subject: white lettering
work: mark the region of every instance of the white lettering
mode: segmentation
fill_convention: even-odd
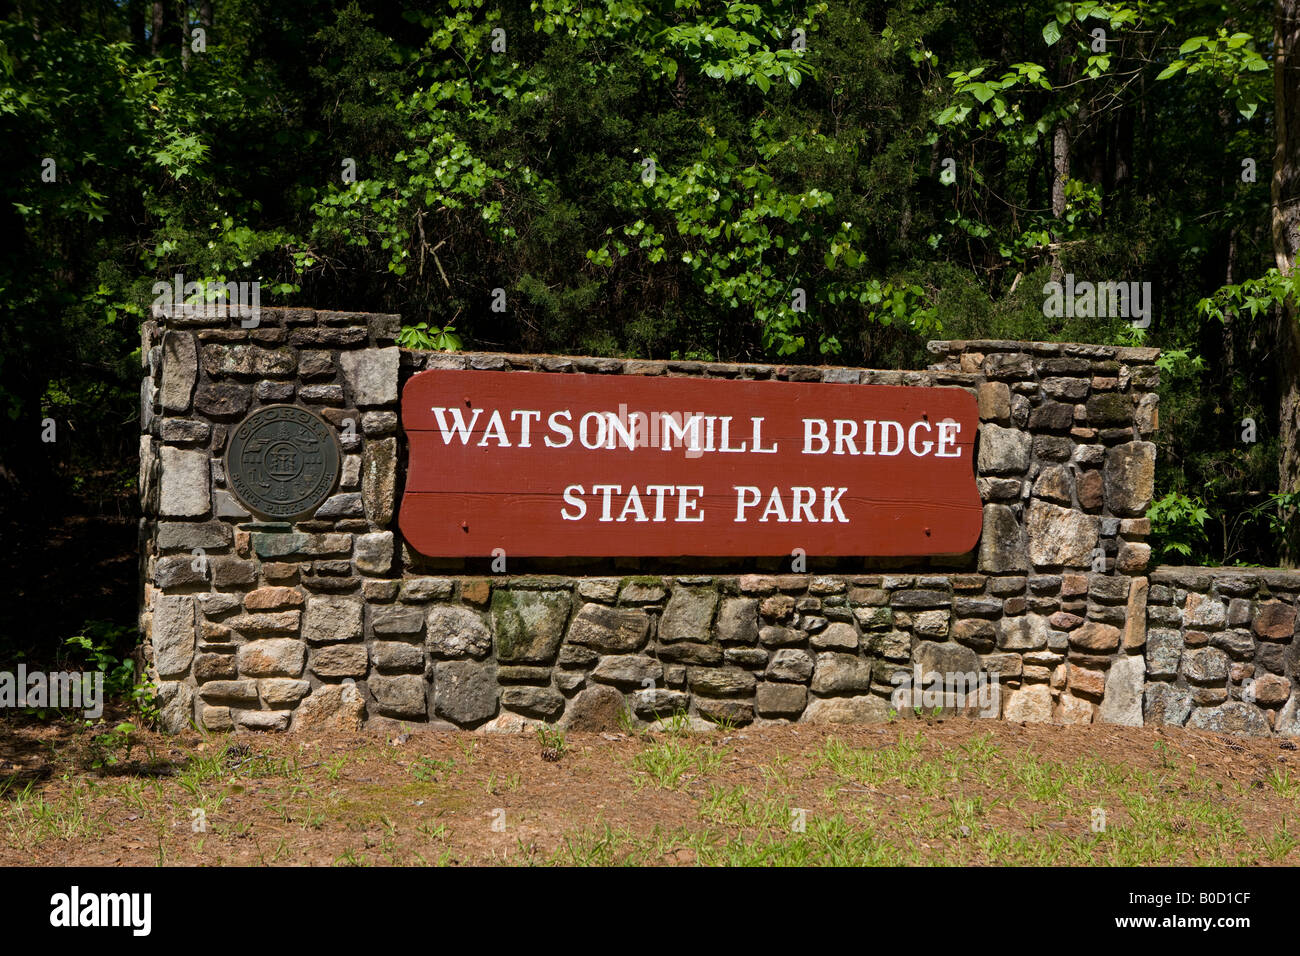
[[[928,440],[924,442],[922,450],[918,451],[916,441],[916,433],[919,428],[923,427],[928,432],[933,431],[930,423],[926,421],[917,421],[912,424],[908,431],[908,447],[910,452],[913,456],[920,457],[928,455],[934,446],[933,442]]]
[[[777,453],[778,447],[774,444],[768,448],[761,447],[761,430],[764,419],[760,417],[751,417],[752,426],[752,448],[754,453]]]
[[[566,422],[571,422],[571,413],[567,410],[560,410],[552,413],[548,418],[548,425],[551,430],[563,435],[563,441],[553,441],[549,435],[545,437],[544,442],[547,447],[556,448],[568,447],[573,442],[573,432],[569,425],[562,424],[557,420],[562,416]]]
[[[518,447],[523,448],[527,448],[531,447],[530,438],[530,433],[531,419],[541,420],[541,412],[536,410],[513,410],[509,416],[513,422],[517,416],[522,416],[521,431],[521,435]]]
[[[778,522],[783,523],[789,522],[788,520],[784,506],[780,496],[780,491],[779,487],[774,487],[771,492],[769,498],[768,503],[759,522],[764,522],[768,521],[770,515],[775,515]]]
[[[742,440],[738,447],[730,447],[730,425],[732,420],[732,416],[724,416],[720,419],[721,423],[721,441],[718,451],[725,453],[744,453],[747,449],[747,443]]]
[[[816,499],[816,490],[811,487],[797,486],[792,489],[793,493],[792,521],[797,523],[805,520],[800,514],[806,514],[806,521],[816,523],[817,519],[812,512],[812,505]]]
[[[961,424],[951,421],[943,421],[938,423],[938,445],[935,453],[936,457],[961,457],[961,449],[956,447],[956,439],[961,429]],[[951,453],[945,452],[945,447],[951,447],[955,450]]]
[[[482,410],[474,409],[473,414],[468,424],[466,423],[461,408],[448,409],[441,407],[433,407],[432,410],[437,420],[445,445],[450,445],[453,433],[460,437],[462,445],[467,444],[471,432]],[[445,413],[450,410],[453,420],[453,425],[449,428],[447,423]]]
[[[610,522],[614,520],[611,514],[611,495],[615,493],[621,493],[621,485],[594,485],[592,488],[592,494],[603,492],[603,503],[600,522]]]
[[[683,415],[679,412],[668,413],[663,411],[660,416],[662,435],[661,450],[668,450],[674,446],[674,436],[677,443],[683,445],[692,450],[698,450],[699,436],[699,414],[692,414],[683,424]],[[686,443],[686,433],[689,429],[691,433],[690,443]]]
[[[875,425],[878,423],[874,420],[864,420],[864,445],[862,455],[875,455],[874,441]]]
[[[881,421],[881,439],[880,456],[895,456],[901,453],[903,446],[903,429],[900,423],[895,421]],[[892,450],[889,449],[889,432],[891,427],[896,436],[896,443]]]
[[[629,511],[634,511],[636,522],[645,522],[649,520],[646,515],[642,506],[640,496],[635,485],[629,491],[624,507],[619,516],[618,521],[622,522],[627,520]]]
[[[803,422],[804,426],[804,441],[803,454],[825,454],[831,445],[827,435],[827,422],[823,419],[812,419],[804,418]],[[812,443],[814,439],[820,443],[820,450],[812,450]]]
[[[696,497],[703,494],[704,490],[703,486],[677,486],[678,502],[678,522],[702,522],[705,515],[701,512],[695,517],[688,517],[688,512],[693,511],[698,508],[698,501]],[[688,493],[694,493],[695,497]]]
[[[857,424],[854,420],[840,419],[835,419],[835,449],[834,454],[838,455],[842,454],[857,455],[858,452],[854,444],[857,430]]]
[[[737,509],[735,522],[746,522],[745,509],[757,506],[761,496],[758,488],[753,486],[732,486],[737,493]],[[753,500],[747,500],[751,493]]]
[[[848,488],[823,487],[822,492],[825,497],[823,503],[823,522],[831,522],[833,513],[839,516],[834,519],[840,523],[848,523],[849,520],[842,509],[839,500]],[[836,493],[831,495],[832,490]]]
[[[656,499],[656,505],[654,522],[662,522],[666,521],[664,513],[664,497],[665,493],[671,494],[674,490],[674,486],[664,485],[648,485],[646,489],[647,494],[654,494]]]
[[[497,447],[512,447],[506,433],[503,419],[499,410],[494,410],[491,415],[488,424],[477,447],[485,447],[495,431]]]
[[[564,499],[566,507],[561,510],[561,515],[564,520],[579,520],[586,516],[587,506],[580,496],[584,494],[584,487],[580,485],[568,485],[564,491]],[[567,506],[573,506],[578,510],[575,514],[570,514]]]
[[[608,422],[604,414],[599,412],[588,412],[582,416],[579,426],[579,434],[582,445],[588,449],[596,449],[605,445],[608,428]],[[594,440],[590,437],[589,422],[599,423],[599,436]]]
[[[637,447],[635,424],[628,422],[626,418],[621,417],[612,412],[607,412],[607,449],[616,449],[620,436],[624,445],[629,451]]]

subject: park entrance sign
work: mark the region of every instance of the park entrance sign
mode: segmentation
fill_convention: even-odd
[[[158,314],[143,324],[141,350],[141,632],[162,726],[172,731],[390,729],[526,730],[543,721],[573,732],[660,727],[683,718],[720,724],[879,722],[917,708],[1033,722],[1148,724],[1300,737],[1295,635],[1300,579],[1294,572],[1148,568],[1156,454],[1158,350],[1082,343],[930,342],[928,367],[908,370],[401,349],[399,316],[265,307],[255,328],[225,316]]]
[[[975,399],[966,389],[950,388],[463,370],[430,370],[411,376],[402,394],[401,417],[411,455],[398,524],[413,549],[430,557],[515,556],[772,556],[795,552],[826,556],[918,556],[967,553],[979,539],[983,514],[972,455],[979,419]]]

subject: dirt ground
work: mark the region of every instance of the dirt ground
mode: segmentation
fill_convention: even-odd
[[[1263,865],[1300,863],[1300,752],[1293,741],[1228,737],[1166,729],[1043,726],[969,720],[911,720],[876,726],[791,726],[658,734],[487,735],[464,733],[370,733],[329,737],[283,735],[139,735],[127,746],[83,727],[18,719],[0,723],[0,864],[152,865],[817,864],[1192,864]]]

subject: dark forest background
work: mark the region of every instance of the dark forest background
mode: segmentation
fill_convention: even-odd
[[[656,0],[457,2],[258,0],[0,3],[0,309],[0,532],[15,613],[2,627],[20,648],[76,634],[95,618],[134,633],[140,326],[157,280],[260,281],[263,303],[402,313],[411,346],[923,368],[928,338],[1015,338],[1157,345],[1163,350],[1155,532],[1158,560],[1203,563],[1295,563],[1300,343],[1293,306],[1300,87],[1288,58],[1299,42],[1295,1],[1070,3],[962,0],[733,3]],[[1149,329],[1115,318],[1047,318],[1043,285],[1068,273],[1083,281],[1150,281],[1155,302]],[[57,607],[24,598],[61,595]]]

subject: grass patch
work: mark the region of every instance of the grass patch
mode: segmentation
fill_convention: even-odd
[[[141,865],[476,865],[1059,865],[1300,865],[1300,826],[1296,825],[1300,762],[1266,742],[1244,743],[1229,759],[1219,741],[1136,732],[1113,753],[1090,746],[1078,730],[996,728],[952,722],[857,728],[736,729],[724,742],[715,732],[697,733],[680,721],[634,737],[573,734],[561,764],[544,764],[538,753],[560,742],[533,734],[485,738],[412,737],[399,746],[381,741],[313,744],[241,735],[203,738],[169,776],[104,776],[66,764],[27,765],[0,800],[0,859],[37,865],[59,862]]]
[[[679,790],[685,782],[710,775],[720,768],[726,749],[709,743],[697,742],[688,737],[670,736],[647,746],[632,759],[633,783],[639,789],[649,782],[661,789]]]

